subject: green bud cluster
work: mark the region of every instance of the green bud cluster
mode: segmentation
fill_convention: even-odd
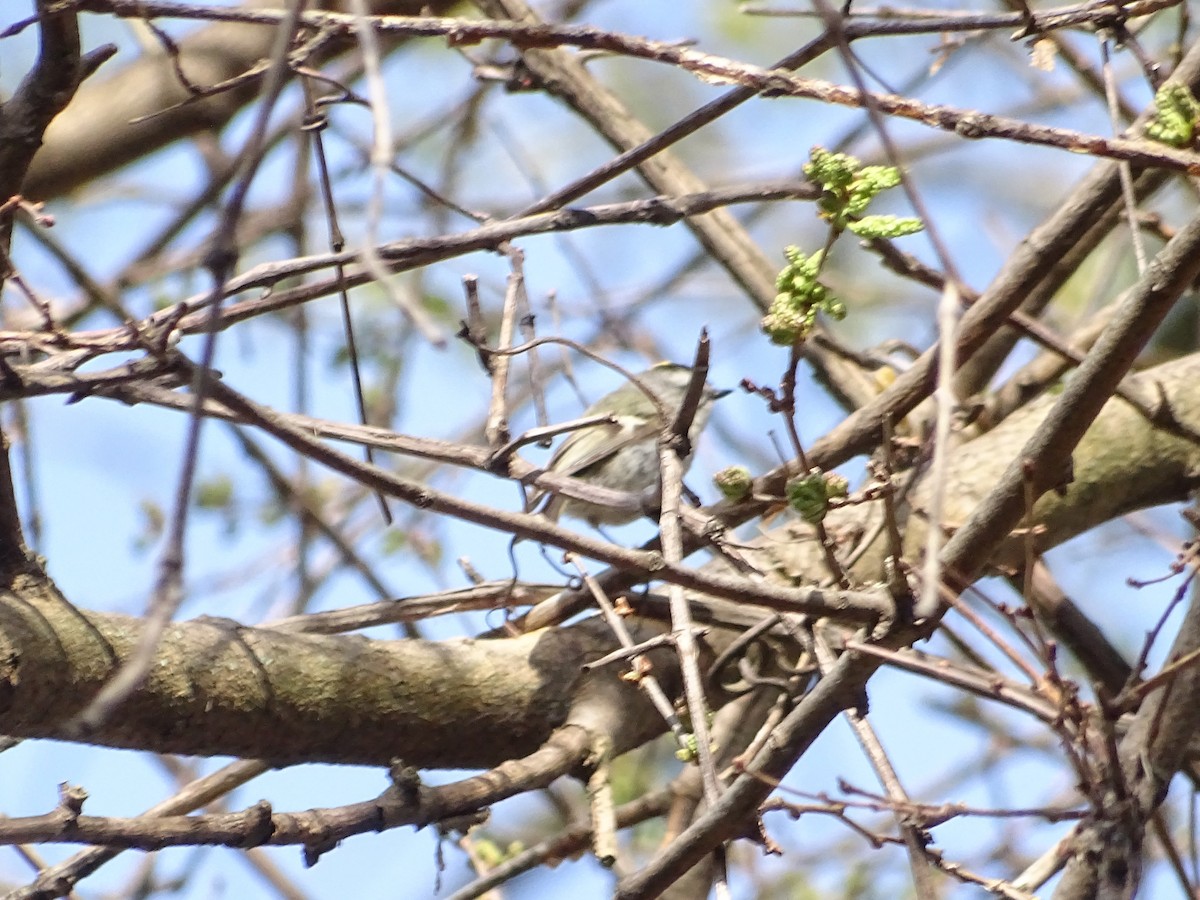
[[[683,736],[683,746],[677,748],[674,755],[680,761],[686,763],[694,763],[698,761],[699,756],[698,743],[694,734],[689,732]]]
[[[785,492],[789,507],[798,513],[805,521],[815,525],[823,520],[829,509],[831,500],[848,496],[848,482],[844,477],[835,473],[824,472],[819,469],[813,469],[808,474],[791,478],[786,485]]]
[[[1194,139],[1197,125],[1200,121],[1200,104],[1187,86],[1180,84],[1165,84],[1157,90],[1154,98],[1155,114],[1151,121],[1146,125],[1145,132],[1150,139],[1175,147],[1183,148],[1191,145]]]
[[[880,193],[902,183],[899,169],[888,166],[863,166],[855,157],[814,147],[809,161],[804,167],[804,174],[823,189],[818,204],[819,215],[831,224],[834,238],[847,230],[866,238],[895,238],[921,231],[923,225],[919,219],[884,215],[865,215],[866,208]],[[784,249],[788,261],[776,280],[777,294],[761,324],[762,329],[774,344],[790,346],[806,339],[814,327],[818,313],[823,312],[840,321],[846,314],[845,304],[818,281],[825,256],[824,250],[807,256],[796,246]]]
[[[750,495],[753,484],[753,479],[748,468],[740,465],[733,465],[714,473],[713,482],[725,499],[736,502],[746,499]]]
[[[818,312],[823,312],[838,320],[845,318],[846,310],[843,302],[817,280],[823,259],[823,250],[806,257],[798,247],[790,246],[784,250],[788,263],[777,277],[776,287],[779,292],[761,323],[762,329],[774,343],[787,346],[808,337],[814,327]]]
[[[831,152],[819,147],[814,147],[809,162],[803,168],[804,174],[822,187],[823,193],[818,205],[821,217],[828,221],[837,233],[847,230],[866,238],[894,238],[918,232],[924,227],[918,218],[905,218],[889,215],[864,215],[868,206],[878,194],[901,184],[900,170],[890,166],[862,166],[858,159],[850,155]]]

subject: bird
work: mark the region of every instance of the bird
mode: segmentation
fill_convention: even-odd
[[[584,417],[609,416],[609,420],[572,431],[554,453],[545,470],[572,477],[599,487],[649,498],[649,491],[658,492],[660,467],[658,440],[663,428],[679,412],[693,376],[692,367],[663,361],[636,375],[637,381],[657,398],[669,420],[665,424],[660,418],[658,408],[632,380],[605,395],[586,409]],[[593,526],[627,524],[642,515],[642,504],[613,506],[586,501],[538,489],[530,495],[526,508],[531,511],[544,502],[541,512],[555,523],[564,516],[585,521]],[[693,446],[707,423],[715,401],[731,393],[705,384],[688,433],[689,443]],[[691,463],[691,454],[682,460],[685,472]]]

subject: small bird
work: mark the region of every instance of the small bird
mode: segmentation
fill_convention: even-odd
[[[610,416],[616,421],[601,423],[572,432],[554,453],[547,466],[547,471],[576,478],[593,485],[621,492],[641,494],[658,489],[660,467],[658,440],[664,425],[654,404],[636,384],[629,382],[599,399],[585,411],[584,416]],[[624,506],[606,506],[558,494],[549,498],[542,512],[554,522],[562,515],[584,520],[593,526],[625,524],[639,517],[640,510]],[[673,418],[681,407],[692,376],[692,368],[664,361],[639,374],[637,378],[661,403],[667,416]],[[688,434],[693,445],[706,424],[716,400],[732,392],[705,385]],[[533,509],[546,498],[547,491],[537,490],[530,496],[528,508]],[[691,461],[690,456],[683,460],[685,472]]]

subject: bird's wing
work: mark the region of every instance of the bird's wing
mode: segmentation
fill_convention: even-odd
[[[587,469],[608,459],[618,451],[630,445],[650,439],[656,435],[658,428],[653,422],[647,422],[638,417],[626,417],[616,416],[616,422],[604,422],[572,432],[556,450],[547,464],[546,470],[573,477],[585,474]],[[528,508],[532,509],[546,496],[547,490],[535,488],[529,495]],[[605,429],[604,441],[583,441],[584,437],[593,437],[596,429]]]

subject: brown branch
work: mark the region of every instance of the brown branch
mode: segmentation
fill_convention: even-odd
[[[948,542],[942,554],[946,570],[972,577],[1019,522],[1025,509],[1027,485],[1035,499],[1050,490],[1070,484],[1071,454],[1163,319],[1200,272],[1200,216],[1181,229],[1152,262],[1116,312],[1034,436],[1011,463],[982,504]]]
[[[22,191],[30,163],[41,144],[47,126],[71,101],[84,75],[77,18],[74,13],[47,14],[50,4],[42,0],[37,4],[40,45],[36,61],[13,95],[0,106],[0,204]],[[10,244],[11,212],[0,223],[0,247],[7,253]]]
[[[1013,311],[1019,308],[1033,290],[1051,289],[1071,274],[1057,264],[1092,233],[1095,225],[1120,197],[1119,169],[1116,163],[1097,164],[1046,220],[1034,229],[1009,256],[999,274],[960,319],[955,357],[961,367],[1005,325]],[[812,464],[828,471],[857,454],[870,452],[880,441],[883,420],[899,422],[933,391],[939,349],[935,345],[920,356],[890,387],[870,403],[850,415],[807,450]],[[1171,81],[1200,89],[1200,44],[1195,44],[1173,75]],[[755,484],[755,494],[779,497],[790,471],[786,464],[761,477]],[[717,509],[727,520],[739,524],[762,512],[763,503],[742,503],[731,509],[732,504],[720,504]]]
[[[40,44],[35,63],[12,96],[0,106],[0,286],[15,274],[10,257],[12,227],[17,204],[8,201],[20,195],[30,163],[41,144],[46,127],[69,103],[82,79],[111,52],[106,46],[85,60],[82,56],[77,18],[73,13],[49,15],[45,1],[37,3]],[[16,501],[9,459],[9,440],[0,433],[0,581],[8,583],[27,570],[30,565]]]
[[[588,751],[584,728],[567,728],[555,733],[528,758],[509,760],[483,775],[440,786],[422,786],[409,769],[393,770],[394,785],[376,799],[337,807],[276,814],[264,800],[241,812],[190,816],[148,814],[132,818],[84,816],[80,813],[86,793],[76,788],[62,787],[62,801],[55,813],[0,821],[0,844],[32,840],[44,843],[90,843],[103,850],[126,849],[156,850],[174,846],[218,845],[243,849],[260,846],[302,845],[309,865],[342,840],[353,835],[411,825],[421,827],[458,816],[476,814],[499,800],[545,786],[580,764]],[[63,876],[44,871],[34,883],[8,895],[12,900],[37,896],[46,884]]]
[[[957,531],[943,550],[944,569],[965,584],[975,579],[1024,512],[1026,478],[1030,479],[1038,493],[1053,487],[1061,476],[1049,465],[1074,446],[1110,396],[1135,355],[1174,301],[1200,271],[1200,221],[1198,217],[1179,233],[1156,258],[1063,394],[1030,432],[1006,470],[967,523]],[[881,661],[872,655],[845,653],[779,726],[772,747],[757,755],[747,774],[738,778],[717,804],[644,869],[623,881],[616,895],[623,900],[648,896],[671,882],[732,835],[740,823],[755,810],[769,789],[755,774],[780,779],[840,711],[858,705],[867,682]],[[884,648],[906,647],[927,631],[904,625],[877,639]],[[960,452],[954,462],[969,469],[978,457]],[[920,539],[910,533],[905,540]]]
[[[1200,157],[1149,142],[1111,139],[944,106],[931,105],[893,95],[864,93],[852,88],[741,63],[667,43],[630,38],[597,29],[545,26],[513,8],[498,6],[506,18],[524,20],[522,31],[507,27],[487,29],[459,19],[427,19],[422,21],[378,20],[379,31],[388,32],[390,23],[395,31],[406,36],[446,36],[458,43],[475,43],[487,37],[512,37],[522,50],[573,44],[674,65],[710,81],[737,84],[769,96],[794,96],[858,108],[871,106],[883,114],[905,118],[971,138],[993,137],[1049,146],[1151,166],[1160,166],[1200,174]],[[1021,23],[1029,29],[1044,30],[1087,23],[1100,27],[1171,6],[1176,2],[1151,2],[1138,7],[1134,3],[1120,12],[1079,8],[1039,21],[1010,14],[986,24],[996,27]],[[324,19],[349,31],[353,23],[353,16]],[[936,30],[928,22],[906,27],[917,32]],[[125,8],[143,17],[147,15],[141,3]],[[562,62],[556,61],[554,75],[563,75]],[[597,91],[594,86],[585,92],[572,87],[577,96]],[[865,35],[851,33],[847,25],[846,40]],[[104,11],[112,9],[118,4],[99,3]],[[649,137],[648,133],[632,142],[636,144]],[[264,24],[273,17],[258,17]],[[960,25],[976,30],[980,26]],[[202,16],[213,19],[211,11]],[[556,90],[564,89],[560,80]]]
[[[1177,6],[1183,0],[1141,0],[1126,4],[1119,12],[1103,4],[1087,2],[1043,10],[994,14],[939,10],[922,16],[904,17],[884,10],[854,14],[844,27],[848,37],[859,38],[965,31],[969,32],[1021,28],[1028,34],[1089,26],[1102,29]],[[377,31],[412,37],[446,37],[456,44],[473,45],[490,38],[506,39],[521,47],[546,48],[566,45],[615,53],[630,53],[630,47],[673,45],[639,39],[587,25],[559,25],[543,23],[487,22],[463,18],[377,14],[367,18]],[[232,8],[139,0],[59,0],[53,8],[108,14],[126,18],[160,18],[268,25],[278,24],[282,15],[277,9]],[[335,29],[347,33],[354,28],[354,15],[335,11],[316,10],[305,13],[302,23],[313,28]],[[28,24],[21,21],[0,33],[0,38],[18,33]]]
[[[577,821],[568,824],[553,836],[497,864],[466,887],[446,897],[445,900],[472,900],[503,884],[517,875],[541,865],[553,864],[572,858],[587,847],[593,838],[593,830],[590,821]],[[615,809],[615,823],[617,828],[625,829],[653,817],[661,816],[672,802],[674,791],[668,788],[645,794]]]
[[[583,536],[548,521],[544,516],[502,511],[437,491],[421,483],[400,477],[342,454],[285,423],[278,414],[253,402],[217,381],[211,387],[213,397],[236,413],[304,455],[389,496],[395,496],[419,508],[445,514],[514,535],[518,535],[605,562],[629,576],[643,580],[656,579],[702,593],[794,612],[805,612],[843,620],[879,622],[892,616],[891,598],[866,592],[828,591],[815,588],[790,587],[696,570],[665,560],[659,552],[631,550]]]
[[[582,664],[612,650],[614,643],[601,622],[511,639],[459,644],[409,640],[388,642],[243,627],[226,620],[199,620],[168,625],[157,648],[152,673],[100,729],[84,735],[65,726],[133,651],[144,624],[135,618],[75,610],[49,585],[30,575],[0,597],[0,633],[10,649],[1,673],[5,689],[4,729],[10,735],[62,739],[171,753],[269,758],[279,763],[313,761],[384,765],[397,756],[421,767],[486,767],[534,752],[564,721],[591,682],[610,681],[629,724],[617,727],[613,737],[617,747],[629,747],[624,729],[646,729],[634,711],[644,707],[636,689],[604,671],[581,676]],[[661,675],[669,670],[670,651],[653,654]],[[653,627],[629,624],[637,640],[649,636]],[[651,712],[645,718],[661,731],[661,721]],[[440,700],[453,692],[455,703]]]
[[[170,815],[190,811],[210,803],[269,770],[271,766],[262,760],[240,760],[225,766],[213,773],[194,780],[183,787],[173,796],[149,809],[143,815],[147,816]],[[40,900],[69,894],[75,883],[92,873],[119,854],[119,850],[103,847],[88,847],[66,860],[39,871],[37,878],[30,884],[10,894],[10,900],[18,896],[25,900]]]
[[[667,226],[729,204],[789,199],[815,199],[820,191],[808,181],[788,180],[768,183],[734,186],[675,197],[660,196],[626,202],[571,209],[497,222],[461,233],[392,241],[377,248],[391,272],[409,271],[435,262],[474,252],[495,250],[505,242],[522,236],[560,232],[614,224],[649,224]],[[268,291],[266,296],[225,305],[214,327],[222,330],[249,319],[337,293],[343,287],[356,287],[371,281],[370,274],[354,266],[340,279],[336,276],[296,288]],[[223,300],[244,291],[276,287],[280,282],[340,266],[353,266],[357,258],[355,251],[312,255],[292,260],[258,265],[227,282],[221,296]],[[201,293],[150,315],[138,324],[139,332],[157,334],[164,329],[202,334],[209,325],[205,310],[210,295]],[[145,337],[126,327],[71,333],[67,346],[104,352],[121,352],[143,348]],[[53,351],[62,347],[62,336],[34,332],[0,331],[0,356]]]
[[[194,84],[208,86],[220,83],[255,67],[269,53],[274,29],[225,20],[195,32],[179,42],[174,64],[164,52],[144,55],[106,79],[88,82],[67,112],[47,131],[45,143],[29,170],[24,189],[30,196],[43,199],[68,193],[171,143],[198,133],[218,131],[258,94],[259,78],[243,80],[232,90],[191,102],[194,93],[172,73],[177,63]],[[412,0],[378,0],[373,9],[382,13],[415,11],[426,5]],[[245,6],[277,7],[273,0],[251,0]],[[126,8],[136,19],[146,17],[134,4]],[[335,49],[344,50],[354,46],[353,42],[342,38]],[[88,8],[88,4],[57,4],[71,10]]]
[[[1171,780],[1184,763],[1196,731],[1197,711],[1200,706],[1200,669],[1193,665],[1176,670],[1174,678],[1154,691],[1143,704],[1119,748],[1120,771],[1106,787],[1101,809],[1071,840],[1071,855],[1054,895],[1059,900],[1079,900],[1083,898],[1135,896],[1143,869],[1142,855],[1147,842],[1146,827],[1165,799]],[[1174,662],[1200,650],[1200,596],[1193,590],[1192,600],[1167,659]]]

